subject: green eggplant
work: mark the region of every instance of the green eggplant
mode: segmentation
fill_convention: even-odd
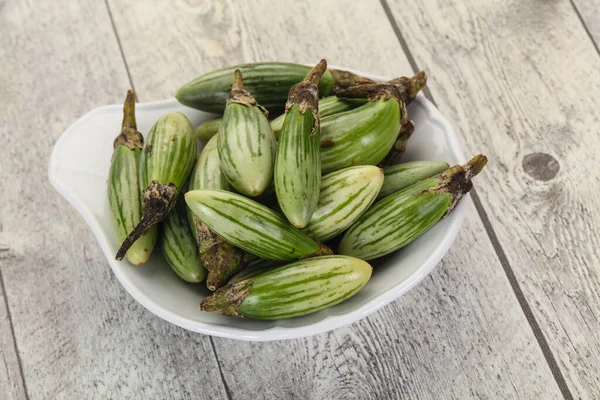
[[[252,96],[243,86],[243,77],[239,70],[235,70],[232,88],[229,94],[222,122],[219,129],[218,142],[221,169],[232,186],[240,193],[249,197],[256,197],[263,193],[271,183],[273,176],[275,154],[277,143],[266,115],[266,110],[259,105]]]
[[[124,114],[121,131],[113,143],[114,150],[111,162],[108,181],[108,197],[112,224],[117,240],[121,243],[142,219],[142,205],[139,178],[139,160],[141,156],[143,145],[143,138],[141,133],[137,131],[135,112],[135,95],[133,90],[129,90],[124,105]],[[150,257],[157,238],[157,230],[154,226],[132,244],[125,255],[128,261],[135,265],[144,264]]]
[[[298,228],[302,228],[307,225],[318,204],[321,179],[321,164],[319,146],[318,84],[327,66],[325,59],[320,61],[307,75],[304,80],[291,88],[286,106],[286,116],[279,139],[275,164],[274,184],[279,206],[292,225]]]
[[[184,201],[179,197],[176,204],[163,223],[163,228],[161,238],[163,254],[165,258],[176,274],[185,281],[193,283],[201,282],[206,278],[207,272],[200,260],[198,248],[194,235],[190,228],[186,213],[186,206]]]
[[[204,311],[219,312],[226,315],[266,320],[273,320],[297,317],[313,313],[340,303],[355,295],[370,279],[373,268],[366,262],[356,258],[344,256],[325,256],[302,260],[266,271],[246,279],[227,285],[202,301],[199,308]]]
[[[339,253],[367,260],[371,260],[386,255],[403,247],[419,237],[452,211],[456,205],[473,187],[472,178],[480,172],[487,163],[487,158],[483,155],[477,155],[463,166],[457,165],[433,177],[420,181],[386,197],[375,204],[365,213],[346,231],[339,245]]]
[[[179,102],[187,106],[212,113],[223,114],[235,69],[239,70],[244,77],[246,89],[253,95],[257,102],[266,108],[270,113],[277,114],[282,112],[291,87],[304,79],[311,68],[305,65],[279,62],[263,62],[237,65],[213,71],[200,76],[184,85],[177,91],[176,96]],[[319,84],[319,91],[323,97],[339,89],[365,83],[374,83],[370,80],[346,71],[329,70],[324,72]]]
[[[351,167],[325,175],[322,179],[320,196],[318,206],[308,225],[300,231],[320,242],[324,242],[336,236],[350,226],[360,215],[366,211],[375,200],[384,182],[383,170],[375,166],[367,165]]]
[[[252,200],[238,194],[220,190],[194,190],[185,194],[186,203],[194,215],[205,225],[230,243],[264,259],[280,261],[291,261],[320,251],[320,246],[313,240],[289,224],[283,217],[266,207]]]

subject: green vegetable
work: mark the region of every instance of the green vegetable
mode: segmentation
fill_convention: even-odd
[[[212,138],[213,136],[217,134],[222,120],[221,118],[216,118],[203,123],[196,128],[196,136],[203,141],[206,142]]]
[[[124,106],[124,114],[121,133],[116,138],[113,145],[114,149],[108,179],[108,197],[112,223],[117,240],[121,243],[130,234],[142,218],[142,211],[141,192],[139,180],[139,162],[143,145],[143,137],[137,130],[135,115],[135,93],[129,89]],[[157,234],[157,228],[151,228],[131,245],[125,255],[128,261],[135,265],[144,264],[149,258],[155,245]]]
[[[322,179],[320,196],[318,206],[309,223],[302,231],[309,236],[320,242],[324,242],[332,238],[345,230],[372,205],[384,182],[383,170],[375,166],[357,166],[348,168],[325,175]]]
[[[263,193],[272,181],[276,148],[277,144],[263,108],[259,106],[249,92],[243,88],[243,79],[240,71],[236,69],[232,87],[219,131],[218,142],[221,169],[233,187],[240,193],[250,197],[255,197]]]
[[[313,240],[290,225],[283,217],[264,206],[252,200],[230,192],[218,190],[196,190],[186,193],[185,198],[188,206],[195,216],[213,231],[230,243],[262,258],[281,261],[290,261],[319,251],[319,245]]]
[[[175,206],[164,221],[161,241],[162,245],[163,255],[176,274],[185,281],[194,283],[203,281],[206,277],[207,271],[202,264],[199,257],[198,247],[194,235],[189,226],[186,214],[186,206],[180,197]]]
[[[279,205],[284,214],[295,227],[302,228],[307,225],[318,204],[321,178],[321,166],[319,146],[318,90],[317,85],[326,68],[326,60],[321,60],[307,75],[305,79],[291,88],[286,106],[285,121],[279,139],[275,164],[274,184]]]
[[[351,97],[364,97],[370,100],[367,104],[352,110],[326,117],[321,122],[321,160],[323,174],[355,165],[375,165],[382,161],[394,144],[400,130],[401,122],[406,116],[405,106],[400,93],[395,86],[386,84],[356,86],[343,90],[339,95]]]
[[[372,269],[369,264],[356,258],[343,256],[326,256],[302,260],[266,271],[255,276],[226,286],[204,299],[200,306],[201,310],[219,312],[226,315],[268,320],[291,318],[309,314],[340,303],[356,294],[370,279]]]
[[[388,196],[374,205],[353,224],[346,232],[339,245],[339,253],[360,258],[365,260],[369,260],[383,256],[401,248],[416,239],[452,211],[456,205],[472,188],[472,178],[480,172],[488,161],[484,155],[478,155],[463,166],[455,166],[434,177],[423,180]]]

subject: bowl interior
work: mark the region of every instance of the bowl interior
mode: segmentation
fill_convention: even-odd
[[[173,323],[194,331],[226,337],[249,340],[268,340],[299,337],[318,333],[356,321],[398,297],[427,275],[439,262],[453,241],[464,218],[466,206],[464,200],[451,215],[413,243],[389,257],[382,265],[377,267],[369,283],[354,297],[339,305],[308,316],[287,320],[269,322],[239,319],[198,311],[198,304],[209,293],[203,284],[188,284],[177,277],[163,258],[160,249],[156,247],[153,257],[146,265],[135,267],[126,262],[116,262],[114,257],[119,245],[113,235],[106,192],[106,185],[114,138],[119,131],[122,117],[122,105],[100,107],[85,115],[68,128],[56,143],[50,160],[49,175],[52,184],[82,215],[93,231],[108,261],[119,280],[133,297],[152,312]],[[403,160],[442,160],[452,164],[465,162],[456,136],[448,123],[431,103],[420,95],[408,109],[410,118],[414,120],[416,127]],[[214,117],[210,114],[188,108],[172,100],[137,105],[136,113],[139,131],[146,134],[160,116],[169,111],[180,111],[189,117],[194,126]],[[382,78],[358,72],[356,73],[376,79]]]

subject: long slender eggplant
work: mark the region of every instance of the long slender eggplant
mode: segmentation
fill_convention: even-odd
[[[218,143],[221,169],[233,187],[239,192],[249,197],[256,197],[263,193],[272,181],[276,149],[277,143],[266,115],[268,114],[264,108],[259,105],[248,91],[243,88],[243,77],[239,70],[236,70],[231,90],[228,97],[227,104],[219,130]]]
[[[451,212],[457,204],[473,187],[472,178],[480,172],[487,163],[487,158],[483,155],[478,155],[462,166],[458,165],[450,168],[440,174],[413,184],[402,190],[388,196],[376,203],[347,230],[339,245],[339,253],[367,260],[381,257],[401,248],[415,240]]]
[[[141,156],[143,145],[143,136],[137,129],[135,114],[135,93],[129,89],[124,106],[124,114],[121,131],[113,143],[114,150],[108,180],[108,196],[114,232],[119,242],[123,241],[142,219],[142,205],[139,178],[139,160]],[[149,230],[133,243],[125,255],[128,261],[135,265],[144,264],[149,258],[155,245],[158,230],[154,227]]]
[[[175,95],[178,101],[187,106],[209,112],[222,114],[225,108],[228,95],[235,70],[240,70],[244,78],[246,89],[253,95],[257,102],[266,108],[271,113],[276,115],[283,111],[290,87],[302,81],[311,68],[307,66],[299,64],[276,62],[266,62],[237,65],[228,67],[210,72],[200,76],[182,86]],[[373,81],[346,71],[330,70],[324,72],[319,84],[319,91],[322,96],[327,96],[339,89],[365,83],[373,83]]]
[[[220,314],[258,319],[272,320],[296,317],[313,313],[340,303],[356,294],[370,279],[373,268],[366,262],[356,258],[344,256],[325,256],[302,260],[266,271],[223,287],[202,301],[200,309],[204,311],[220,312]]]
[[[123,242],[116,256],[116,260],[121,260],[127,251],[136,240],[153,226],[165,219],[175,203],[178,194],[188,177],[194,162],[196,151],[196,141],[192,125],[186,116],[178,112],[172,112],[160,118],[153,126],[148,135],[146,144],[140,158],[140,169],[139,173],[140,187],[144,188],[142,192],[142,219]]]
[[[195,190],[185,193],[186,203],[193,213],[197,217],[212,230],[230,243],[262,258],[279,261],[290,261],[322,251],[319,244],[292,226],[280,215],[268,208],[252,200],[240,195],[221,190]]]
[[[370,102],[353,110],[337,114],[324,118],[321,122],[321,159],[323,174],[355,165],[376,165],[384,159],[394,145],[407,114],[403,95],[397,86],[389,84],[365,84],[338,91],[338,96],[353,98],[367,98]]]
[[[286,114],[277,149],[274,181],[278,202],[284,214],[295,227],[302,228],[307,225],[318,204],[321,180],[320,131],[318,104],[318,84],[327,66],[325,59],[320,61],[307,75],[304,80],[291,88],[286,106]]]

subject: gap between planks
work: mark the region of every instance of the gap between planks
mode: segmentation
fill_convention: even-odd
[[[12,335],[13,346],[17,360],[18,368],[22,383],[25,396],[26,399],[29,400],[29,394],[27,388],[25,377],[23,371],[22,362],[17,342],[11,313],[7,297],[3,274],[0,267],[0,291],[1,291],[10,327],[11,337]]]
[[[471,190],[471,196],[473,203],[482,222],[489,239],[495,251],[497,257],[504,270],[511,287],[524,314],[556,382],[564,398],[568,400],[572,400],[573,396],[569,389],[565,379],[545,337],[522,290],[503,248],[498,239],[491,222],[488,217],[484,207],[475,189]],[[395,33],[400,45],[405,53],[410,63],[414,73],[419,71],[418,65],[388,5],[386,0],[380,0],[383,9]],[[579,19],[600,55],[597,45],[591,36],[575,5],[572,0],[570,0],[573,7]],[[437,106],[428,87],[424,89],[424,95]]]
[[[600,49],[596,41],[589,28],[581,14],[577,6],[574,1],[575,0],[570,0],[570,2],[576,14],[586,33],[590,40],[593,44],[598,55],[600,55]]]

